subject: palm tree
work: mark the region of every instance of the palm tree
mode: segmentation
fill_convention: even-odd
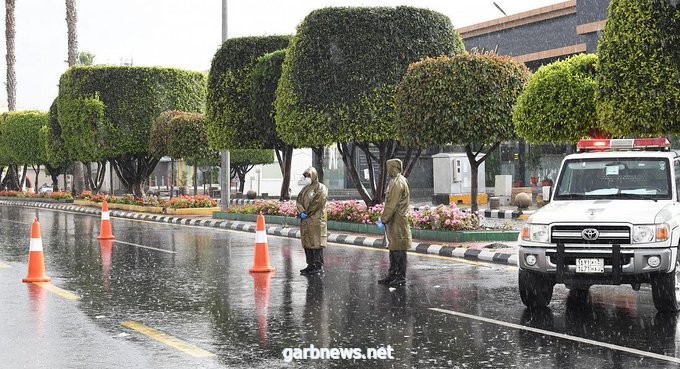
[[[67,61],[70,68],[78,63],[77,29],[76,27],[77,23],[76,0],[65,0],[66,8],[67,37],[68,43],[68,57]],[[72,192],[75,194],[82,192],[87,182],[84,178],[84,170],[82,162],[75,161],[73,167],[73,183]]]
[[[5,27],[6,39],[6,54],[7,76],[6,86],[7,90],[8,108],[9,111],[14,111],[16,107],[16,93],[15,48],[14,44],[15,36],[15,0],[5,0],[6,6],[6,23]]]

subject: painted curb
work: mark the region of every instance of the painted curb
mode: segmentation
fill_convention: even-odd
[[[426,254],[496,263],[517,266],[517,255],[483,250],[454,247],[425,243],[419,243],[411,246],[410,252],[421,254]],[[151,221],[164,223],[208,227],[255,233],[255,223],[210,219],[195,219],[160,215],[136,213],[116,210],[111,210],[109,216],[113,217]],[[78,206],[33,202],[0,200],[0,205],[4,205],[34,207],[75,212],[86,214],[101,215],[101,209],[85,208]],[[328,234],[329,242],[376,248],[380,249],[384,248],[384,240],[380,238],[367,237],[349,234]],[[266,226],[267,234],[285,237],[300,238],[300,229],[281,226]]]

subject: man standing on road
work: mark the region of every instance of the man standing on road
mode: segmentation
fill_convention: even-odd
[[[379,284],[387,284],[391,287],[401,286],[405,284],[406,269],[407,261],[407,252],[411,247],[412,238],[411,234],[410,225],[406,215],[409,208],[410,198],[410,192],[407,179],[401,174],[402,170],[402,163],[400,159],[391,159],[386,162],[387,171],[391,179],[388,184],[386,191],[384,208],[379,221],[384,224],[387,244],[389,251],[390,267],[386,277],[378,281]]]
[[[326,246],[327,240],[327,224],[326,205],[328,193],[326,186],[318,181],[318,175],[314,167],[310,167],[302,174],[307,184],[300,192],[297,198],[297,207],[301,221],[300,229],[301,235],[301,241],[305,252],[307,267],[299,271],[303,275],[313,275],[323,273],[323,250]]]

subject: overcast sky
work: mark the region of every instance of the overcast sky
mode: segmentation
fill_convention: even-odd
[[[95,54],[95,64],[119,64],[132,61],[133,65],[174,67],[199,71],[208,70],[213,56],[221,42],[221,0],[77,0],[78,24],[78,49]],[[46,111],[57,94],[59,78],[66,68],[67,50],[65,4],[64,0],[16,0],[16,32],[17,110],[35,109]],[[494,5],[492,0],[372,0],[230,0],[228,6],[228,36],[234,37],[282,34],[293,34],[296,27],[311,10],[328,6],[385,6],[408,5],[432,9],[449,16],[453,24],[457,28],[504,16]],[[508,15],[560,2],[555,0],[495,0]],[[5,83],[6,75],[5,57],[0,61],[3,86],[0,92],[0,106],[7,106]],[[0,42],[2,55],[6,55],[5,42]],[[4,35],[4,20],[0,25]]]

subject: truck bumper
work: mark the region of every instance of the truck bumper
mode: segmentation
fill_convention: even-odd
[[[548,248],[532,247],[520,247],[518,253],[518,265],[520,269],[551,275],[556,283],[563,283],[567,285],[582,285],[607,284],[614,285],[634,283],[646,283],[650,281],[650,275],[657,273],[666,273],[674,270],[677,248],[639,248],[635,249],[623,248],[615,244],[608,248],[599,249],[567,248],[561,243]],[[576,259],[583,258],[604,258],[604,272],[598,273],[576,273]],[[658,266],[650,266],[648,262],[650,258],[655,256],[659,258],[660,262]],[[527,264],[527,255],[534,255],[537,262],[533,265]]]

